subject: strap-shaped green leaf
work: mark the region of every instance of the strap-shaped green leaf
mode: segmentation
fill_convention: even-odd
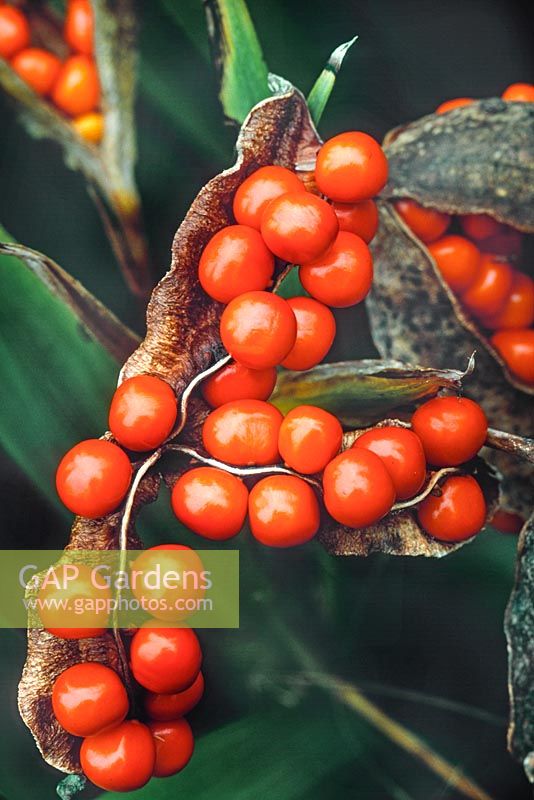
[[[268,85],[268,71],[253,23],[244,0],[206,0],[205,5],[209,32],[216,66],[220,76],[220,97],[225,115],[241,124],[253,106],[271,94]]]
[[[99,435],[106,426],[106,408],[117,379],[118,363],[129,343],[134,346],[135,337],[93,297],[56,265],[34,251],[15,246],[7,248],[19,257],[0,254],[0,275],[3,297],[0,313],[0,382],[2,386],[2,413],[0,417],[0,445],[48,497],[55,499],[53,480],[58,458],[79,439]],[[109,333],[108,343],[115,340],[114,357],[103,344]],[[0,226],[0,241],[13,243],[12,239]]]
[[[357,35],[350,40],[338,46],[332,53],[323,70],[317,79],[308,96],[308,104],[312,118],[316,124],[320,121],[334,86],[337,75],[348,51],[358,38]]]

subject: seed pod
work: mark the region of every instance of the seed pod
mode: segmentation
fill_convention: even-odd
[[[375,271],[373,287],[367,302],[374,340],[382,356],[438,367],[459,363],[475,350],[477,365],[469,384],[469,392],[483,405],[491,425],[531,437],[534,432],[532,410],[533,388],[520,383],[506,369],[502,360],[444,282],[426,247],[412,233],[394,210],[393,200],[406,196],[424,205],[452,214],[485,213],[524,232],[534,232],[534,109],[531,104],[509,103],[493,99],[474,103],[443,115],[431,115],[387,134],[384,144],[390,167],[390,179],[382,194],[379,231],[372,245]],[[528,514],[528,499],[533,490],[526,469],[504,454],[490,457],[504,475],[503,494],[506,507]]]
[[[508,749],[523,765],[528,779],[534,784],[534,739],[532,697],[532,687],[534,683],[534,663],[532,656],[534,649],[534,516],[531,516],[522,529],[518,545],[518,557],[515,586],[512,592],[505,616],[505,631],[508,643],[509,663],[509,688],[511,712],[508,734]]]
[[[147,475],[163,452],[175,450],[200,463],[206,463],[207,455],[202,448],[201,428],[209,409],[197,390],[200,380],[228,361],[219,338],[219,322],[222,306],[203,293],[198,280],[198,262],[203,247],[214,233],[232,222],[232,199],[237,187],[254,169],[271,163],[293,168],[295,164],[313,162],[320,143],[303,98],[295,89],[284,87],[284,93],[261,102],[252,110],[242,128],[237,145],[237,164],[209,182],[200,192],[174,238],[171,268],[155,289],[147,309],[147,333],[144,340],[126,362],[119,380],[143,373],[159,376],[175,389],[180,404],[177,425],[164,445],[136,465],[136,474],[122,509],[100,520],[76,519],[67,549],[108,549],[140,546],[132,526],[136,514],[157,495],[159,477]],[[120,631],[107,632],[99,639],[72,644],[44,632],[30,630],[28,658],[20,686],[19,704],[24,719],[32,731],[47,762],[70,773],[81,771],[74,739],[59,731],[50,710],[50,697],[53,680],[61,670],[85,657],[116,667],[127,686],[131,684]],[[398,507],[380,523],[365,531],[344,530],[324,514],[323,542],[333,553],[365,555],[375,550],[396,554],[442,555],[457,547],[431,541],[414,522],[414,500],[405,508]],[[373,390],[373,376],[378,372],[375,361],[358,369],[363,379],[367,378],[362,405],[373,405],[373,397],[381,398],[381,409],[385,409],[384,388],[391,394],[391,406],[434,392],[441,386],[459,386],[465,374],[454,370],[431,370],[388,364],[383,366],[380,385]],[[477,460],[465,468],[475,470],[483,485],[491,514],[496,496],[496,480]],[[249,478],[270,472],[289,473],[282,465],[248,471]],[[442,471],[429,477],[424,489],[428,494],[446,473]],[[172,486],[177,476],[166,464],[161,471],[165,482]],[[313,476],[305,478],[320,492],[320,482]],[[277,261],[275,273],[278,281],[285,265]],[[463,354],[458,364],[468,363]],[[348,447],[355,434],[345,439]],[[236,469],[222,464],[230,472]]]
[[[30,730],[45,761],[59,770],[70,773],[81,773],[79,758],[80,740],[65,731],[58,723],[52,710],[52,688],[56,679],[67,667],[86,661],[100,662],[114,669],[121,677],[127,687],[131,687],[129,668],[122,649],[112,629],[95,638],[75,640],[60,639],[42,628],[32,626],[38,612],[29,610],[29,618],[27,656],[19,686],[18,703],[21,717]],[[75,521],[65,553],[64,562],[69,563],[68,550],[106,550],[119,548],[119,535],[123,513],[122,509],[102,519],[91,520],[78,517]],[[134,530],[133,520],[142,507],[156,499],[159,486],[159,477],[150,475],[142,483],[135,499],[135,505],[128,530],[128,549],[140,549],[142,545]],[[33,579],[26,593],[26,598],[35,598],[45,575],[39,573]]]

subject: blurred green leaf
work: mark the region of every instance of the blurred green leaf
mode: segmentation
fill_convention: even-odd
[[[205,20],[201,4],[196,0],[182,0],[178,3],[173,0],[160,0],[161,7],[165,13],[175,24],[179,26],[184,33],[204,58],[209,59],[209,54],[208,41],[205,26]]]
[[[226,116],[241,124],[254,105],[271,94],[268,84],[268,71],[253,23],[244,0],[206,0],[205,5],[208,24],[208,30],[212,44],[215,64],[220,76],[220,97]]]
[[[3,629],[0,633],[0,644],[2,655],[0,662],[0,682],[4,698],[4,707],[0,722],[0,736],[2,744],[2,757],[0,761],[0,796],[6,800],[23,800],[36,796],[36,787],[39,787],[39,797],[52,800],[55,796],[55,789],[60,773],[46,765],[37,751],[32,737],[20,718],[17,706],[17,686],[26,651],[26,639],[25,632],[19,630]]]
[[[312,118],[316,124],[320,121],[334,86],[338,72],[348,51],[358,38],[357,35],[350,40],[338,46],[332,53],[323,70],[317,79],[308,96],[307,100]]]
[[[442,387],[458,389],[463,378],[471,371],[471,360],[466,372],[455,370],[437,370],[409,365],[392,360],[368,360],[323,364],[304,372],[280,371],[271,402],[284,413],[303,403],[317,405],[335,414],[347,426],[357,426],[378,419],[394,409],[435,393]]]
[[[11,256],[0,255],[0,269],[3,291],[3,300],[0,312],[0,379],[3,389],[2,414],[0,418],[0,444],[13,459],[48,497],[55,499],[53,479],[58,460],[66,450],[81,438],[99,435],[106,426],[106,408],[117,381],[118,363],[98,341],[88,335],[88,330],[74,310],[20,260]],[[9,242],[14,240],[0,227],[0,239]]]
[[[123,325],[113,314],[78,282],[50,258],[23,245],[1,241],[2,231],[0,226],[0,255],[16,257],[25,263],[30,271],[48,288],[52,295],[65,304],[73,313],[84,328],[88,336],[100,344],[120,363],[124,362],[137,346],[139,342],[138,337]]]
[[[349,747],[342,745],[324,704],[311,713],[296,713],[295,709],[279,709],[259,715],[249,716],[210,733],[198,741],[193,760],[183,773],[161,781],[153,780],[142,789],[131,793],[105,793],[102,800],[173,800],[181,796],[204,800],[250,800],[254,798],[274,798],[284,800],[318,796],[314,789],[323,778],[340,766],[356,759],[364,746],[364,737],[359,737],[357,744],[352,738]]]

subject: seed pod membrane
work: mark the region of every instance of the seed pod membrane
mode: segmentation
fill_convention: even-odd
[[[505,616],[505,631],[508,643],[509,665],[509,690],[511,710],[508,734],[508,749],[523,765],[528,779],[534,784],[534,698],[533,694],[534,678],[534,661],[532,657],[534,650],[534,516],[531,516],[522,529],[518,545],[518,557],[515,586],[512,592]]]
[[[444,282],[426,247],[413,235],[393,208],[393,200],[402,197],[409,197],[424,205],[452,214],[486,213],[525,232],[534,232],[534,109],[531,104],[509,103],[492,99],[478,102],[443,115],[431,115],[391,132],[385,139],[384,146],[389,159],[390,175],[380,206],[380,227],[372,245],[375,273],[373,285],[367,303],[374,340],[382,356],[440,368],[462,362],[473,350],[477,351],[475,371],[470,379],[468,391],[485,409],[491,426],[528,436],[533,436],[532,396],[534,389],[521,383],[509,373],[502,360]],[[507,507],[528,515],[532,488],[526,467],[502,453],[490,456],[492,461],[504,475],[503,498]]]

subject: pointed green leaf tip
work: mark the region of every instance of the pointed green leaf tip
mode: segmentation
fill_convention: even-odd
[[[319,76],[311,90],[308,97],[308,105],[313,121],[317,124],[320,120],[326,106],[335,83],[336,77],[340,69],[346,54],[351,47],[356,41],[358,37],[356,36],[350,40],[338,46],[332,53],[325,67]]]
[[[226,116],[241,124],[253,106],[270,95],[268,84],[268,71],[253,23],[244,0],[206,0],[205,5],[209,35],[213,51],[215,64],[220,76],[220,97]]]
[[[88,780],[82,775],[71,774],[62,779],[58,784],[56,788],[57,795],[59,796],[60,800],[73,800],[79,793],[83,791]]]

